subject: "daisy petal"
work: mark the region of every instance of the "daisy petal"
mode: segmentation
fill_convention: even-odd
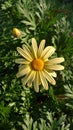
[[[50,75],[54,77],[58,77],[57,76],[56,72],[52,71],[53,72],[48,71],[49,75]]]
[[[44,60],[44,61],[50,57],[55,51],[55,48],[51,46],[47,46],[49,47],[46,47],[43,51],[41,55],[41,58],[45,59]]]
[[[34,90],[37,92],[39,92],[39,80],[40,82],[39,72],[36,72],[36,74],[34,82]]]
[[[16,76],[17,76],[17,78],[24,76],[24,75],[29,73],[31,70],[29,66],[21,69],[20,69]]]
[[[22,71],[25,67],[26,69],[26,65],[19,65],[19,71]]]
[[[37,58],[37,52],[38,48],[37,43],[35,39],[36,38],[32,38],[32,47],[33,53],[35,58]]]
[[[34,71],[30,71],[22,80],[23,85],[25,85],[27,83],[28,84],[31,79],[31,83],[33,80],[33,78],[31,78],[35,76],[35,72]]]
[[[22,47],[26,54],[30,56],[29,57],[32,59],[32,58],[31,47],[30,49],[28,45],[28,47],[24,44],[23,43]]]
[[[33,80],[34,81],[36,74],[35,70],[32,76],[31,74],[30,80],[29,78],[27,86],[28,85],[30,88],[32,85]]]
[[[45,40],[42,40],[39,46],[38,52],[38,56],[39,58],[45,46]]]
[[[64,58],[62,57],[58,58],[55,58],[48,61],[49,64],[55,64],[59,63],[64,62]]]
[[[26,59],[31,62],[32,61],[32,57],[30,55],[29,57],[29,53],[27,54],[22,48],[18,47],[17,46],[17,51]]]
[[[22,58],[19,58],[15,60],[16,63],[21,64],[29,64],[30,62]]]
[[[53,85],[57,84],[56,83],[56,82],[52,76],[53,75],[50,75],[46,70],[42,71],[44,72],[44,76],[49,82],[50,83]]]
[[[41,72],[39,72],[41,82],[45,90],[48,90],[48,84],[46,79],[43,75],[43,74],[42,70]]]
[[[27,85],[28,87],[32,87],[32,83],[28,82]]]
[[[49,64],[48,69],[55,70],[63,70],[64,68],[64,66],[60,65],[50,65]]]

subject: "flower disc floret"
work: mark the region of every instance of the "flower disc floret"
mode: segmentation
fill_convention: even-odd
[[[34,59],[31,63],[32,69],[37,71],[41,71],[44,67],[44,61],[42,59],[36,58],[38,59]]]

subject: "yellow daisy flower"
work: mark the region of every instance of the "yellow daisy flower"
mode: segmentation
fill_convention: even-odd
[[[17,50],[23,58],[16,59],[16,63],[21,64],[19,68],[19,72],[17,74],[18,79],[19,77],[23,77],[22,80],[23,85],[24,85],[28,84],[26,85],[30,87],[33,85],[34,86],[34,90],[37,92],[39,92],[39,85],[43,84],[42,85],[46,91],[47,89],[48,91],[48,81],[53,85],[57,84],[56,83],[56,82],[53,77],[56,77],[57,75],[55,71],[59,70],[63,70],[64,68],[65,67],[59,64],[64,61],[64,58],[62,57],[51,59],[49,59],[55,51],[55,48],[53,46],[49,46],[45,47],[45,40],[42,40],[38,48],[37,43],[35,39],[36,38],[32,38],[32,45],[30,46],[28,46],[24,44],[23,43],[22,48],[18,47],[17,46]]]

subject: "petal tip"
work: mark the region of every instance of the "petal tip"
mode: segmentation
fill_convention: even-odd
[[[63,57],[61,57],[61,61],[64,62],[65,60],[65,58]]]
[[[62,69],[63,71],[65,67],[63,65]]]
[[[65,59],[63,56],[63,61],[64,63]]]
[[[17,47],[17,51],[19,52],[21,48],[19,47]]]
[[[32,41],[36,40],[34,37],[31,39]]]

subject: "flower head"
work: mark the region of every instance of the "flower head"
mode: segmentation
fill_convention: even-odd
[[[13,28],[13,36],[15,37],[19,37],[21,35],[21,31],[17,28]]]
[[[59,64],[64,61],[64,58],[62,57],[51,59],[50,58],[55,51],[55,48],[53,46],[49,46],[45,47],[45,40],[42,40],[38,48],[37,43],[35,39],[36,38],[32,38],[32,45],[30,46],[28,46],[24,44],[23,43],[22,48],[18,47],[17,46],[17,50],[23,58],[16,59],[16,63],[21,64],[21,66],[19,68],[19,72],[17,74],[18,79],[19,77],[23,77],[22,80],[23,85],[24,85],[28,84],[26,85],[30,87],[33,85],[34,86],[34,90],[37,92],[39,92],[39,87],[42,83],[42,85],[44,88],[44,89],[48,90],[48,81],[53,85],[57,84],[56,83],[55,79],[53,78],[57,76],[57,75],[55,71],[59,70],[63,70],[64,68],[65,67]]]

